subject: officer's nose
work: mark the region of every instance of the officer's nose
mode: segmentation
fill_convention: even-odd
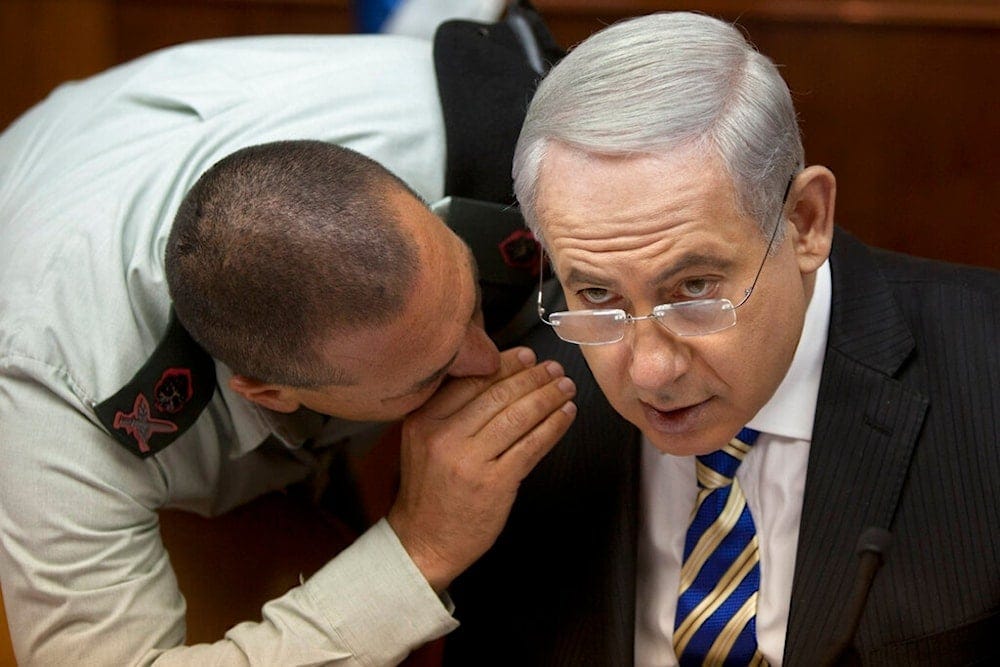
[[[454,377],[487,376],[498,371],[500,363],[498,349],[479,323],[474,323],[469,325],[461,347],[449,371],[449,375]]]

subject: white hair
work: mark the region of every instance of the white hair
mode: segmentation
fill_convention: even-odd
[[[690,147],[716,151],[733,179],[738,204],[769,236],[790,178],[803,167],[803,151],[793,104],[787,87],[772,61],[757,51],[734,26],[704,15],[680,12],[655,14],[623,21],[598,32],[574,48],[542,81],[528,110],[514,154],[513,171],[515,190],[529,228],[542,240],[535,209],[539,169],[551,140],[591,153],[614,155],[629,154],[662,155]]]

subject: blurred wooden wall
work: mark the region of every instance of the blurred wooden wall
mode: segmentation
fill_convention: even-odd
[[[870,243],[912,254],[1000,268],[1000,213],[994,201],[1000,191],[1000,0],[705,0],[685,2],[662,0],[537,0],[563,45],[572,45],[606,24],[622,18],[662,10],[696,9],[741,24],[755,46],[778,64],[793,93],[804,137],[807,162],[829,166],[838,177],[837,222]]]
[[[1000,216],[992,200],[1000,191],[1000,171],[996,166],[1000,137],[1000,0],[690,0],[534,0],[563,46],[572,45],[602,26],[625,17],[665,9],[695,9],[741,23],[758,48],[781,65],[800,112],[808,162],[829,165],[839,177],[838,222],[871,243],[915,254],[1000,268]],[[350,0],[0,0],[0,128],[62,81],[82,77],[154,49],[192,39],[242,34],[350,32],[355,28]]]

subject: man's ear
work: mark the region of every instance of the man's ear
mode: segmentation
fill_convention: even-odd
[[[294,389],[285,385],[266,383],[243,375],[235,374],[229,379],[229,387],[244,398],[274,412],[289,413],[299,410],[300,404]]]
[[[801,274],[806,275],[815,272],[829,256],[833,237],[836,188],[836,178],[830,170],[821,166],[809,166],[797,175],[792,185],[786,206],[793,231],[793,245]]]

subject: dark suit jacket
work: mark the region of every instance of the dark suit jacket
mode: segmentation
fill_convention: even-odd
[[[859,567],[854,545],[866,526],[889,528],[895,541],[874,581],[854,643],[864,665],[1000,664],[1000,273],[928,261],[871,249],[838,230],[831,259],[833,290],[831,321],[808,468],[784,660],[785,665],[818,665],[831,658],[830,640],[838,628]],[[508,525],[492,550],[453,585],[452,593],[462,626],[446,640],[446,665],[630,665],[633,661],[636,543],[638,523],[638,432],[614,413],[596,386],[575,346],[558,343],[547,327],[537,327],[526,338],[542,357],[557,357],[578,382],[580,412],[570,433],[524,482]]]

